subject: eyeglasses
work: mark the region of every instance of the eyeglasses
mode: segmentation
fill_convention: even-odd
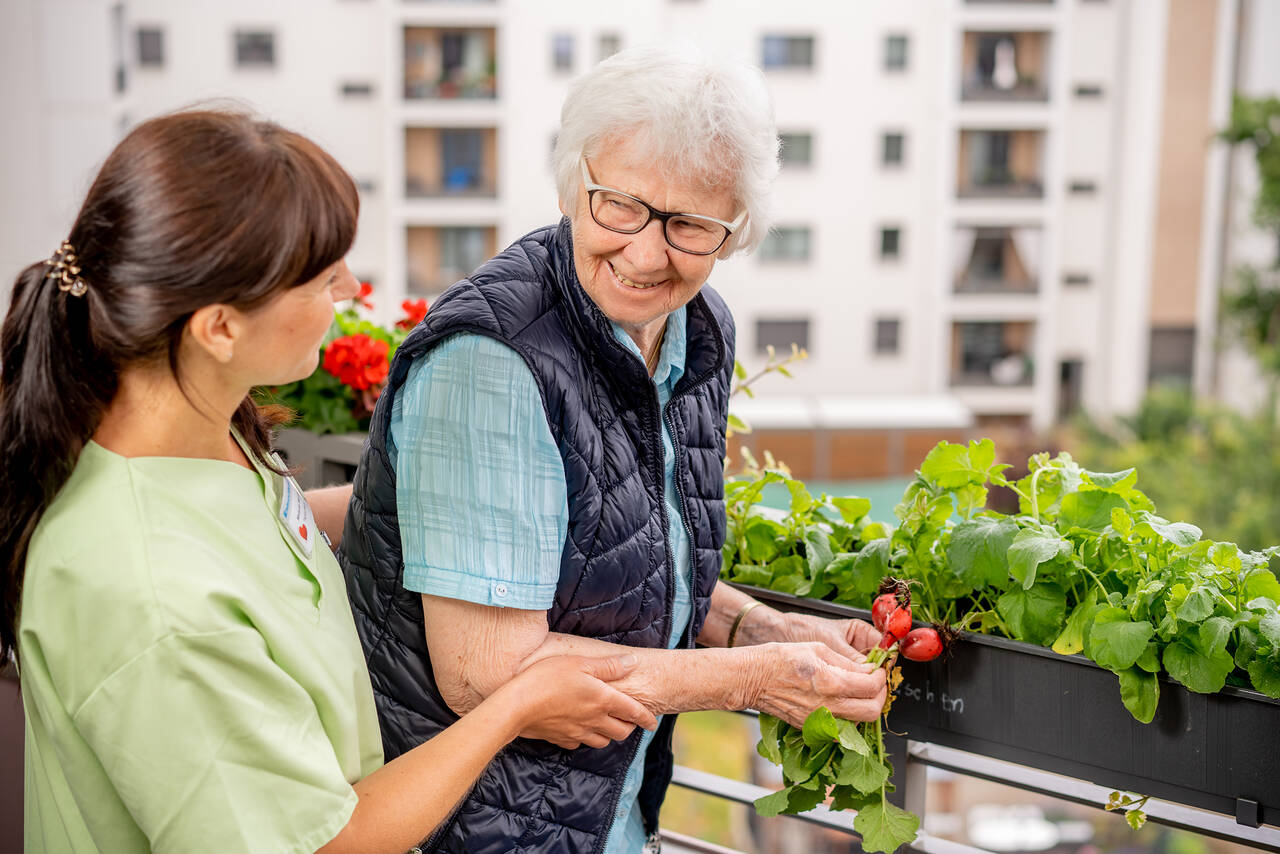
[[[664,238],[673,248],[693,255],[712,255],[720,249],[731,234],[741,227],[747,215],[745,210],[732,222],[695,214],[663,212],[635,197],[615,189],[595,184],[591,179],[585,156],[580,161],[584,185],[589,197],[589,207],[594,221],[604,228],[618,233],[633,234],[641,232],[654,217],[662,222]]]

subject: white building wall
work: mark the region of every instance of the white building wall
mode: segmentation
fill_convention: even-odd
[[[748,256],[719,263],[711,279],[736,311],[741,358],[759,365],[755,327],[759,319],[809,319],[811,357],[790,382],[769,377],[759,391],[800,397],[839,396],[874,402],[889,395],[958,398],[980,414],[1024,416],[1041,428],[1056,418],[1060,362],[1082,361],[1084,407],[1104,415],[1133,409],[1146,387],[1150,283],[1168,0],[1121,3],[1024,3],[774,0],[483,2],[232,0],[217,4],[147,0],[8,0],[0,10],[1,62],[9,80],[34,80],[6,91],[7,112],[31,132],[8,135],[1,169],[8,198],[0,218],[0,258],[7,275],[58,244],[97,164],[130,123],[201,99],[233,98],[313,137],[335,154],[362,186],[362,217],[351,264],[357,274],[374,280],[380,317],[391,319],[406,289],[406,230],[413,225],[493,225],[499,247],[559,216],[548,158],[568,82],[600,58],[600,38],[615,34],[623,47],[652,42],[689,42],[708,55],[759,63],[765,34],[814,36],[814,68],[767,71],[781,130],[813,133],[813,165],[782,170],[776,189],[777,223],[812,227],[812,258],[782,264]],[[498,95],[495,99],[407,101],[403,94],[405,26],[496,28]],[[412,127],[491,127],[497,130],[498,191],[494,198],[405,198],[405,129]],[[960,98],[962,44],[966,30],[1036,30],[1048,33],[1050,92],[1047,102],[964,102]],[[1037,129],[1045,133],[1042,199],[957,199],[955,189],[960,130]],[[1039,288],[1035,295],[952,293],[957,226],[1031,226],[1041,229]],[[1034,321],[1035,382],[1029,387],[952,387],[952,331],[956,320]],[[1254,93],[1280,90],[1273,40],[1280,31],[1280,8],[1263,0],[1243,0],[1248,14],[1242,83]],[[1228,262],[1276,249],[1247,222],[1253,162],[1243,151],[1234,156]],[[276,67],[257,71],[235,67],[233,34],[239,26],[275,32]],[[164,32],[165,63],[156,70],[137,66],[136,27],[155,26]],[[1244,400],[1253,384],[1230,352],[1214,365],[1224,397]],[[872,350],[877,318],[900,320],[900,352],[878,357]],[[905,134],[905,164],[894,169],[880,165],[881,134],[888,130]],[[910,39],[907,70],[884,70],[885,38],[892,33]],[[575,60],[568,73],[552,68],[552,37],[572,34]],[[887,263],[878,257],[879,228],[901,229],[901,258]],[[344,83],[369,84],[371,97],[345,97]],[[127,68],[127,90],[118,95],[114,80],[118,61]],[[1066,192],[1076,179],[1095,182],[1093,195]],[[1100,85],[1101,97],[1077,97],[1076,85]],[[1086,285],[1063,284],[1084,273]],[[1206,206],[1206,230],[1217,219]]]
[[[47,258],[65,237],[97,165],[109,150],[118,133],[119,113],[114,84],[118,48],[110,5],[102,0],[6,0],[0,7],[0,79],[4,79],[3,102],[7,127],[0,149],[0,233],[0,301],[7,308],[10,287],[18,272],[28,264]]]

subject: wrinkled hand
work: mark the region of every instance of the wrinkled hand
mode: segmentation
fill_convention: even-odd
[[[637,725],[650,730],[657,727],[657,719],[642,704],[609,684],[630,674],[636,667],[635,656],[628,654],[602,658],[590,658],[579,656],[557,656],[541,660],[522,671],[508,685],[524,709],[524,724],[519,732],[522,737],[548,741],[563,748],[572,749],[584,745],[595,748],[605,747],[610,741],[626,739]]]
[[[866,621],[854,619],[846,620],[826,619],[810,615],[792,613],[787,615],[787,635],[789,640],[798,642],[813,641],[823,643],[836,652],[856,662],[865,661],[865,654],[875,647],[883,635]]]
[[[751,705],[758,710],[782,719],[799,728],[808,715],[819,706],[827,706],[836,717],[869,722],[879,716],[887,698],[887,678],[884,670],[836,652],[824,642],[811,641],[798,643],[773,643],[754,647],[763,660],[759,668],[761,683]]]

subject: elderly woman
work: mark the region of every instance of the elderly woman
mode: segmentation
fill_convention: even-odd
[[[866,623],[827,621],[777,613],[718,581],[725,526],[722,465],[734,348],[734,323],[722,298],[705,285],[718,259],[754,248],[766,233],[765,198],[776,169],[777,140],[769,100],[758,71],[712,66],[655,50],[631,50],[603,62],[571,88],[554,155],[562,221],[525,236],[449,290],[398,351],[356,479],[341,555],[374,683],[389,758],[431,737],[531,664],[557,652],[601,654],[630,646],[640,664],[617,685],[663,718],[659,728],[602,748],[567,750],[526,738],[503,751],[428,848],[456,852],[632,852],[652,837],[672,768],[671,737],[674,712],[754,707],[798,724],[819,704],[852,719],[873,720],[885,701],[885,676],[862,661],[880,636]]]

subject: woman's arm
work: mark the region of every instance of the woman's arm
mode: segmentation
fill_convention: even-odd
[[[549,656],[566,654],[600,656],[629,650],[639,661],[634,671],[613,684],[656,714],[712,709],[734,710],[754,707],[800,725],[812,709],[824,704],[839,716],[860,720],[873,720],[884,706],[886,681],[883,671],[850,659],[819,642],[765,643],[731,649],[676,650],[633,648],[548,631],[545,612],[491,607],[424,594],[425,633],[438,685],[446,702],[459,714],[473,708],[528,666]],[[534,726],[520,733],[526,737],[547,738]]]
[[[636,668],[635,657],[623,655],[596,659],[561,657],[542,661],[503,686],[449,728],[354,784],[360,802],[343,830],[319,851],[329,854],[345,852],[404,852],[425,839],[467,794],[494,755],[522,731],[535,724],[548,731],[554,730],[567,747],[582,743],[596,748],[629,735],[634,727],[623,720],[637,720],[651,730],[657,722],[640,704],[605,683],[615,683]]]
[[[711,647],[726,646],[729,633],[736,619],[738,623],[733,646],[738,647],[775,642],[822,642],[836,652],[856,662],[865,661],[865,654],[881,640],[881,634],[865,621],[826,619],[804,614],[780,612],[762,604],[753,607],[738,620],[744,606],[756,601],[745,593],[723,582],[717,582],[712,595],[710,608],[702,630],[697,639],[700,644]]]

